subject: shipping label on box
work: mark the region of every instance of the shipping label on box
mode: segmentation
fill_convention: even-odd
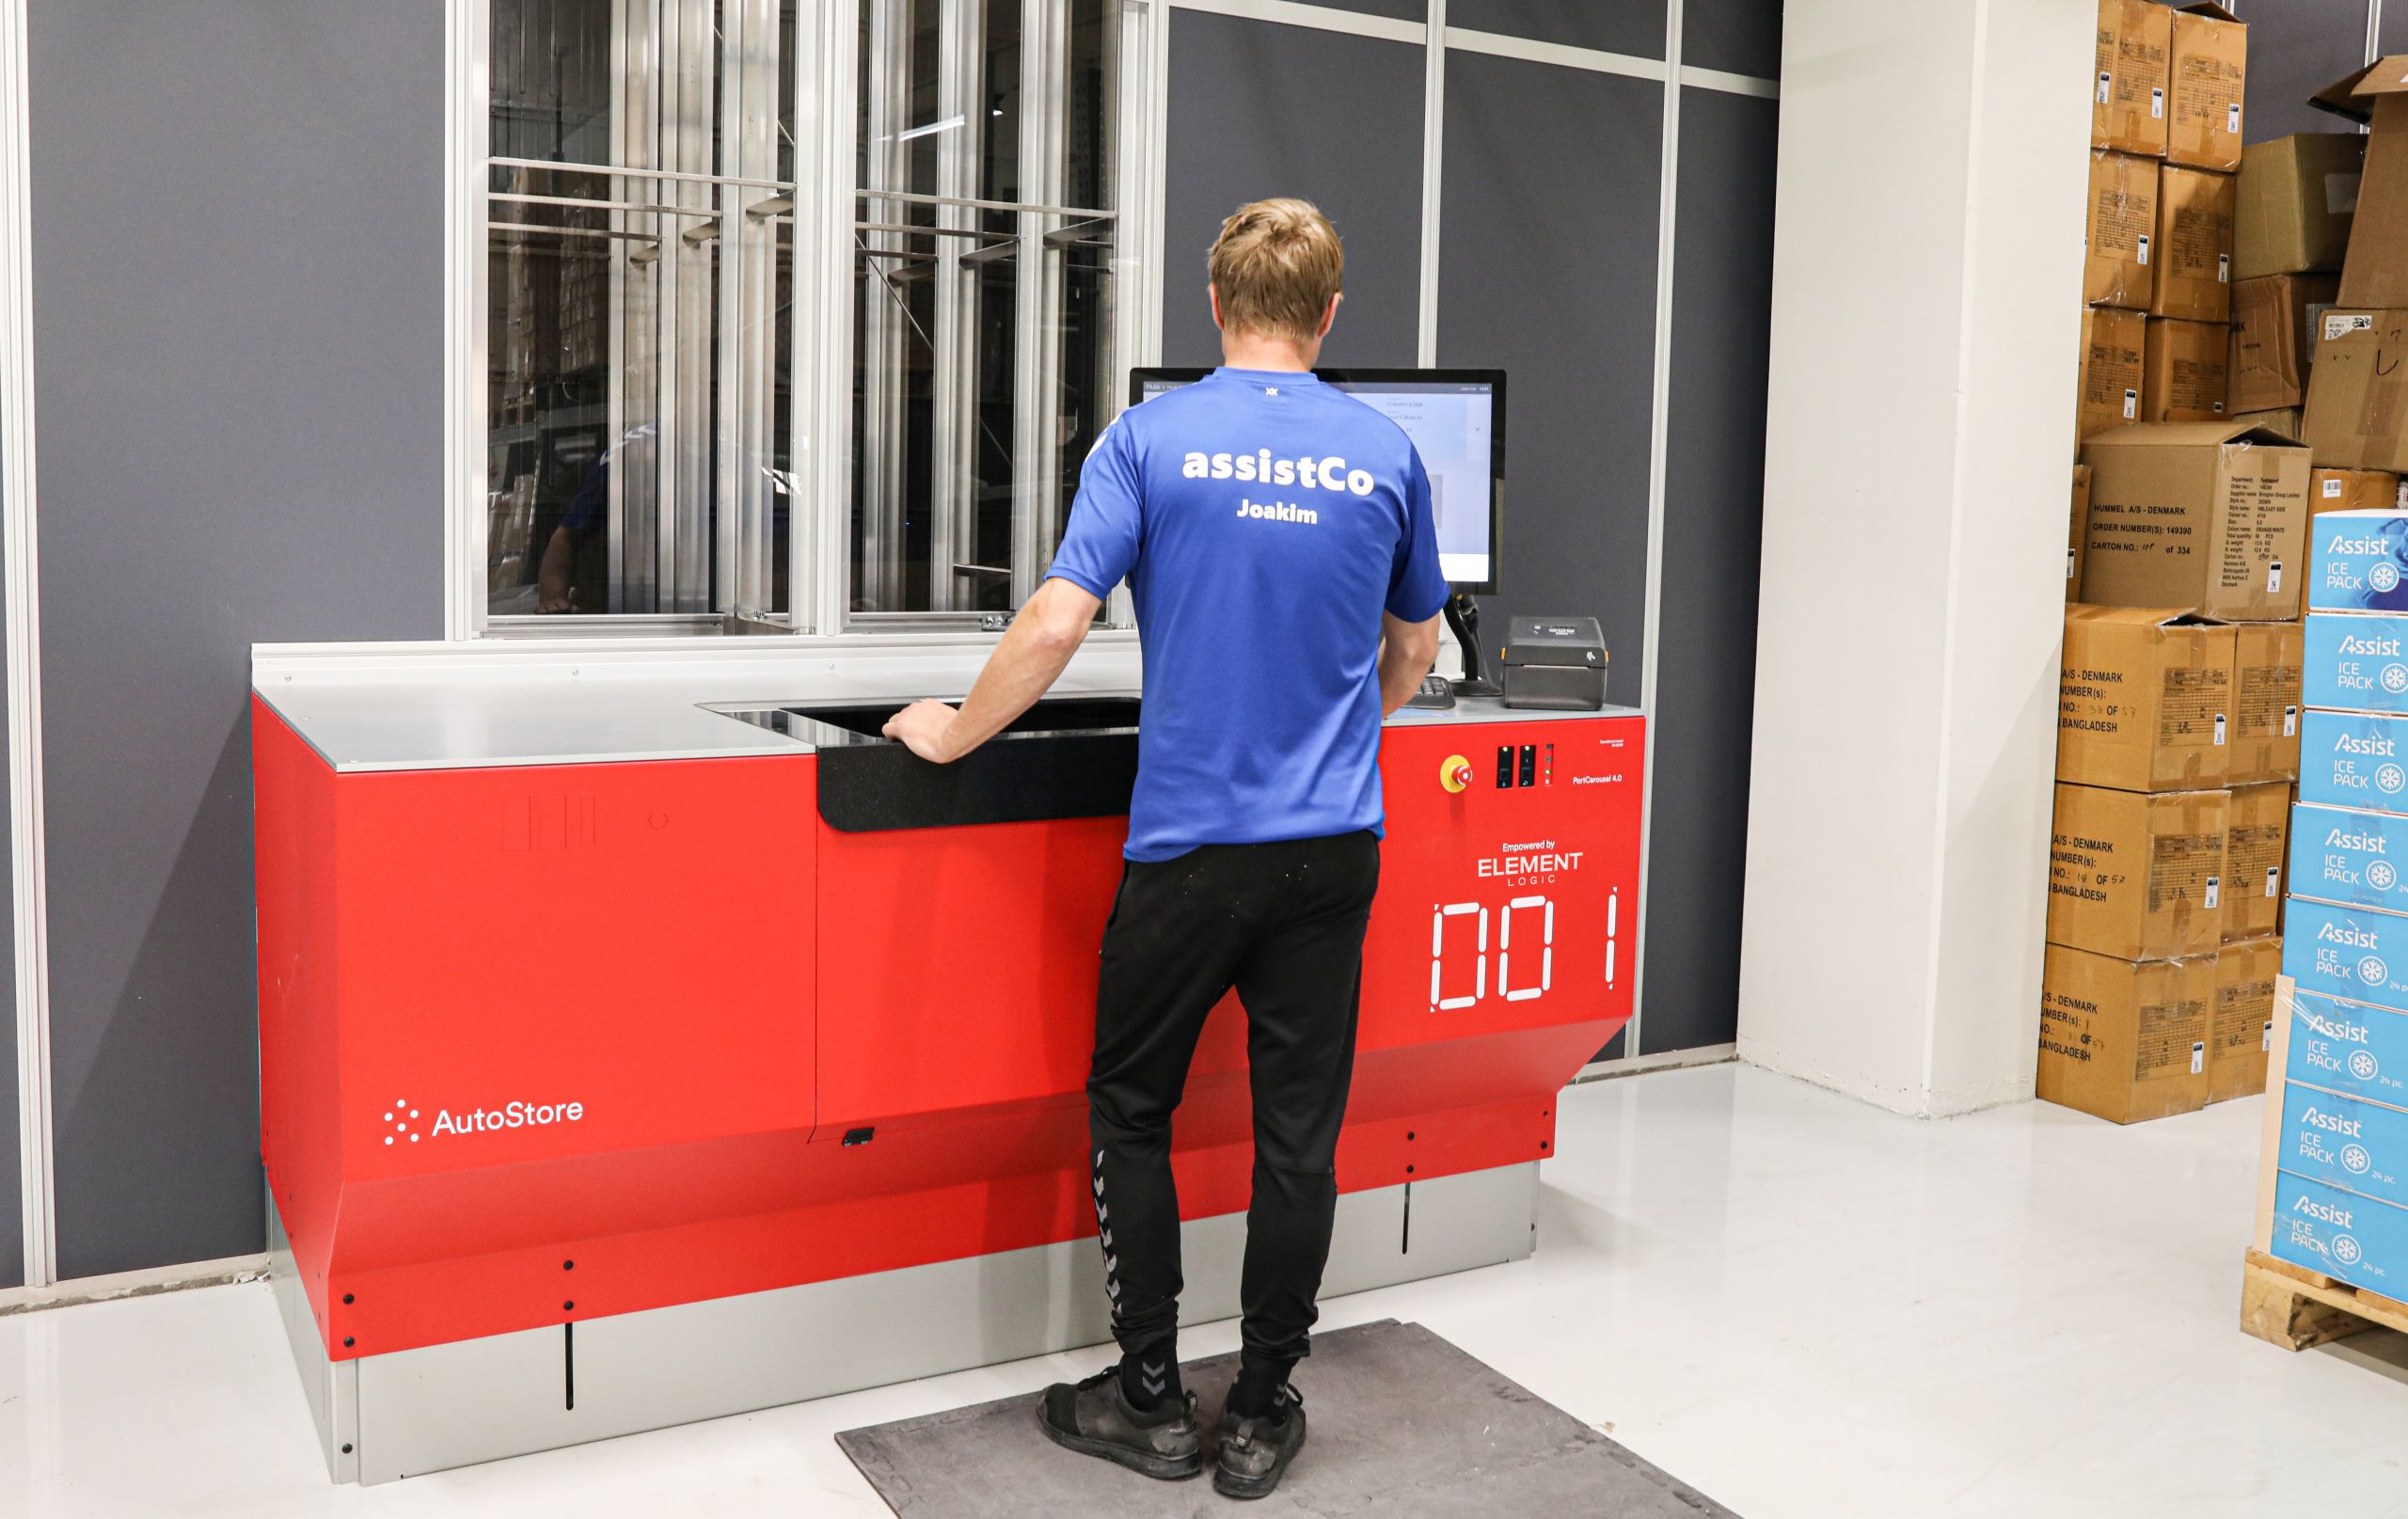
[[[2323,513],[2314,516],[2309,529],[2306,599],[2310,611],[2408,611],[2408,513],[2394,509]]]
[[[2300,801],[2330,806],[2408,814],[2408,719],[2397,715],[2327,711],[2311,707],[2303,714],[2299,786]]]
[[[2223,905],[2222,939],[2227,944],[2273,935],[2279,924],[2291,787],[2287,781],[2230,787],[2226,816],[2226,863],[2220,894]]]
[[[2289,888],[2295,896],[2408,914],[2408,816],[2305,803],[2293,808],[2289,830]]]
[[[2312,611],[2305,621],[2303,636],[2302,700],[2308,707],[2368,712],[2408,712],[2408,618]]]
[[[2408,1210],[2307,1179],[2280,1173],[2276,1179],[2271,1253],[2273,1258],[2393,1298],[2408,1294]]]
[[[2317,345],[2304,423],[2305,439],[2319,466],[2400,472],[2408,468],[2408,373],[2402,373],[2402,359],[2408,359],[2408,309],[2336,307],[2322,311],[2317,321]]]
[[[2265,1089],[2272,1037],[2274,997],[2281,955],[2281,940],[2269,937],[2224,946],[2217,957],[2215,1003],[2211,1015],[2208,1057],[2209,1102],[2218,1102],[2259,1093]]]
[[[2286,1084],[2276,1164],[2280,1169],[2391,1204],[2408,1206],[2408,1112],[2302,1085]]]
[[[2221,786],[2227,776],[2235,740],[2231,704],[2237,631],[2230,625],[2167,609],[2107,608],[2083,605],[2068,609],[2062,650],[2057,777],[2063,781],[2137,791],[2198,790]]]
[[[2408,1105],[2408,1014],[2295,989],[2292,996],[2286,1081],[2395,1106]]]
[[[2085,231],[2087,250],[2083,294],[2085,304],[2147,311],[2155,296],[2160,165],[2151,160],[2102,151],[2092,154]]]
[[[2100,0],[2095,49],[2092,140],[2095,146],[2157,157],[2165,155],[2168,138],[2172,12],[2167,7],[2144,0]]]
[[[2235,627],[2233,694],[2234,718],[2226,783],[2237,786],[2294,779],[2298,771],[2303,649],[2301,625],[2297,623],[2242,624]]]
[[[2147,794],[2061,783],[2055,787],[2047,941],[2128,961],[2210,954],[2221,943],[2227,793],[2223,790]]]
[[[2229,420],[2218,423],[2143,424],[2096,435],[2083,443],[2083,461],[2093,467],[2092,504],[2083,579],[2085,598],[2101,604],[2146,607],[2189,606],[2210,616],[2241,621],[2287,621],[2296,616],[2301,598],[2300,571],[2306,532],[2307,451],[2279,435]]]
[[[2041,1026],[2036,1085],[2039,1098],[2122,1124],[2194,1111],[2206,1104],[2210,1088],[2208,1055],[2217,962],[2215,955],[2136,963],[2053,943],[2045,948]]]
[[[2393,1008],[2408,1008],[2408,918],[2369,909],[2318,902],[2294,894],[2289,901],[2285,926],[2283,969],[2304,989]]]

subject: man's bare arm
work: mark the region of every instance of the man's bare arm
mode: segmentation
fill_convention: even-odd
[[[1414,693],[1421,679],[1434,666],[1439,644],[1437,615],[1418,624],[1406,623],[1391,614],[1383,614],[1383,640],[1378,667],[1384,717],[1395,713]]]
[[[950,763],[978,748],[1032,706],[1058,678],[1084,640],[1102,602],[1092,593],[1069,580],[1048,578],[1017,614],[958,709],[938,701],[920,701],[900,711],[883,726],[884,736],[900,740],[921,757],[939,764]]]

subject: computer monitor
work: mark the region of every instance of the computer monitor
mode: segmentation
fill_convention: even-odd
[[[1442,573],[1455,591],[1488,595],[1497,592],[1505,453],[1505,372],[1486,370],[1323,369],[1314,372],[1322,380],[1369,404],[1398,423],[1413,441],[1430,476]],[[1199,368],[1139,368],[1131,372],[1132,405],[1204,378],[1212,371]]]

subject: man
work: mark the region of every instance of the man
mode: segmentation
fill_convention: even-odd
[[[1210,251],[1210,294],[1226,363],[1209,378],[1130,410],[1097,440],[1050,576],[1016,618],[960,708],[921,701],[893,718],[884,732],[938,764],[966,754],[1028,708],[1063,671],[1113,586],[1130,581],[1144,649],[1144,700],[1124,878],[1103,935],[1089,1094],[1094,1197],[1121,1362],[1090,1380],[1047,1389],[1039,1419],[1056,1443],[1167,1479],[1201,1472],[1200,1436],[1178,1362],[1179,1213],[1169,1158],[1171,1122],[1207,1011],[1234,985],[1247,1014],[1256,1154],[1242,1284],[1244,1357],[1226,1406],[1215,1486],[1235,1497],[1267,1495],[1306,1440],[1305,1414],[1287,1379],[1307,1350],[1337,1204],[1333,1158],[1351,1078],[1365,927],[1377,881],[1383,811],[1376,760],[1381,719],[1405,702],[1434,660],[1445,595],[1424,467],[1400,428],[1309,373],[1339,305],[1343,256],[1334,229],[1309,203],[1279,198],[1241,207]]]

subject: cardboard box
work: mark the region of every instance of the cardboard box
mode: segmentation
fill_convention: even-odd
[[[2239,621],[2283,621],[2297,616],[2301,599],[2299,568],[2305,549],[2308,453],[2278,435],[2227,419],[2222,422],[2143,424],[2094,436],[2083,443],[2083,461],[2093,467],[2092,498],[2083,576],[2084,598],[2110,606],[2194,607],[2209,616]]]
[[[2297,445],[2301,439],[2304,414],[2301,408],[2293,407],[2242,412],[2236,411],[2229,419],[2237,425],[2245,425],[2281,437]]]
[[[2122,960],[2172,958],[2211,953],[2220,945],[2228,792],[2214,790],[2147,794],[2059,783],[2055,788],[2046,941]]]
[[[2226,862],[2221,897],[2223,906],[2222,940],[2226,945],[2275,934],[2279,926],[2290,794],[2288,781],[2231,787],[2226,824]],[[2269,993],[2273,968],[2268,965]]]
[[[2233,179],[2230,175],[2169,166],[2162,167],[2156,214],[2156,237],[2152,247],[2153,291],[2150,314],[2221,324],[2230,319],[2232,234],[2235,195]]]
[[[2408,815],[2408,718],[2384,714],[2327,711],[2310,707],[2303,713],[2298,799],[2305,803]]]
[[[2090,489],[2090,469],[2086,465],[2073,465],[2069,519],[2069,537],[2066,566],[2067,579],[2067,598],[2069,603],[2080,600],[2081,576],[2086,534]]]
[[[2274,992],[2281,954],[2280,939],[2268,937],[2226,946],[2219,954],[2207,1059],[2208,1100],[2211,1103],[2264,1092],[2267,1084],[2268,1057],[2272,1048]]]
[[[2172,12],[2167,7],[2140,0],[2100,0],[2096,41],[2093,146],[2162,159],[2167,147]]]
[[[2269,1253],[2278,1259],[2394,1298],[2408,1297],[2408,1210],[2368,1199],[2360,1195],[2284,1172],[2276,1175]]]
[[[2231,290],[2232,344],[2228,379],[2228,406],[2236,414],[2303,406],[2306,396],[2315,343],[2310,309],[2330,304],[2337,293],[2338,276],[2328,274],[2270,276],[2239,281]],[[2296,424],[2289,434],[2298,436]]]
[[[2396,617],[2316,611],[2306,617],[2302,631],[2302,703],[2327,710],[2397,713],[2408,710],[2408,621]]]
[[[2232,12],[2219,5],[2203,3],[2183,7],[2172,17],[2169,59],[2169,94],[2166,157],[2172,163],[2226,172],[2238,169],[2242,158],[2248,30]]]
[[[2343,305],[2364,308],[2408,308],[2408,55],[2387,56],[2319,93],[2312,103],[2369,126],[2364,167],[2343,272],[2339,299]]]
[[[2288,783],[2296,777],[2299,758],[2299,721],[2302,708],[2303,633],[2299,623],[2235,625],[2229,754],[2226,785],[2247,786],[2271,782]]]
[[[2408,611],[2408,511],[2398,508],[2326,512],[2314,516],[2309,536],[2306,602],[2311,611],[2359,612]],[[2085,584],[2090,572],[2085,562]]]
[[[2245,147],[2236,184],[2235,279],[2245,280],[2270,275],[2339,271],[2344,261],[2360,189],[2368,138],[2358,133],[2300,134]]]
[[[2085,229],[2087,254],[2083,295],[2084,303],[2147,311],[2154,294],[2153,250],[2156,234],[2160,166],[2154,161],[2114,152],[2093,152]]]
[[[2200,790],[2223,786],[2229,771],[2231,699],[2236,629],[2173,609],[2124,609],[2080,605],[2067,609],[2061,659],[2057,780],[2137,792]]]
[[[2408,1112],[2353,1097],[2334,1095],[2311,1086],[2285,1084],[2276,1164],[2282,1171],[2396,1206],[2408,1206]]]
[[[2143,403],[2143,379],[2147,355],[2147,319],[2141,312],[2095,307],[2083,312],[2080,360],[2077,444],[2095,434],[2140,420]]]
[[[2045,947],[2037,1097],[2121,1124],[2196,1111],[2207,1104],[2210,1084],[2206,1059],[2216,990],[2215,955],[2136,964],[2052,943]]]
[[[2303,437],[2319,466],[2408,472],[2408,375],[2401,363],[2408,356],[2408,309],[2367,309],[2337,306],[2323,310],[2318,323],[2314,382],[2310,385]]]
[[[2230,333],[2226,324],[2152,318],[2147,322],[2142,419],[2152,422],[2219,420],[2226,415]]]
[[[2394,508],[2400,502],[2400,476],[2390,471],[2320,467],[2311,470],[2309,498],[2311,515],[2333,511],[2380,511]]]
[[[2376,812],[2302,803],[2292,810],[2288,850],[2289,889],[2297,897],[2399,913],[2408,912],[2408,818]],[[2408,1059],[2401,1060],[2400,1070],[2408,1076]]]
[[[2283,971],[2303,989],[2398,1010],[2408,1010],[2408,918],[2369,909],[2324,903],[2295,894],[2288,901]]]
[[[2285,1079],[2348,1096],[2408,1108],[2408,1015],[2295,989],[2289,1001]]]

